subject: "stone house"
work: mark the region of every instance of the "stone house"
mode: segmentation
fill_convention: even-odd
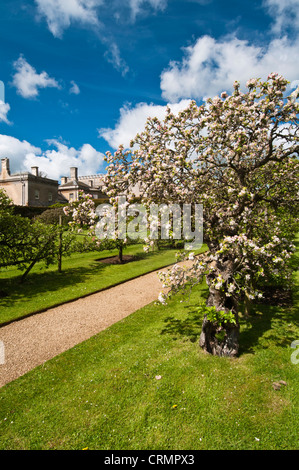
[[[32,167],[30,172],[23,172],[11,174],[10,170],[9,159],[4,157],[1,162],[0,187],[5,190],[8,197],[12,200],[15,205],[24,206],[30,206],[45,207],[50,206],[58,202],[62,202],[64,198],[58,193],[58,181],[46,177],[40,176],[38,167]]]
[[[103,184],[102,180],[101,175],[85,176],[78,176],[78,168],[74,167],[70,167],[70,177],[65,177],[65,176],[61,178],[61,183],[58,188],[59,193],[66,199],[69,201],[79,199],[79,192],[82,191],[86,194],[90,194],[94,199],[105,199],[106,197],[102,189]]]
[[[3,188],[15,205],[24,206],[46,207],[58,203],[65,203],[79,199],[79,192],[82,191],[86,194],[90,194],[93,199],[100,199],[107,200],[107,196],[103,190],[103,175],[79,176],[77,167],[70,167],[70,177],[65,176],[61,178],[61,184],[57,181],[40,175],[38,167],[31,167],[31,172],[23,172],[11,174],[8,157],[1,160],[0,188]],[[134,189],[136,196],[140,195],[139,187],[137,185]]]

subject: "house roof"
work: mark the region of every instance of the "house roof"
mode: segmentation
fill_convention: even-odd
[[[46,177],[33,175],[32,173],[28,172],[20,172],[18,173],[14,173],[5,177],[6,178],[1,178],[1,172],[0,175],[0,180],[2,183],[6,183],[18,181],[22,180],[26,181],[30,180],[31,181],[36,181],[40,184],[49,184],[53,185],[58,186],[58,181]]]
[[[78,189],[82,188],[83,189],[90,189],[90,187],[88,185],[77,180],[70,180],[72,181],[67,181],[66,183],[59,185],[59,189],[68,189],[73,188]]]

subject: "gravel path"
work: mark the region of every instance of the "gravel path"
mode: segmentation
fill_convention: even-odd
[[[158,270],[122,284],[78,300],[53,308],[41,313],[10,324],[0,328],[0,340],[4,346],[4,364],[0,364],[0,387],[12,381],[39,365],[103,330],[146,305],[156,300],[162,286],[157,275]]]

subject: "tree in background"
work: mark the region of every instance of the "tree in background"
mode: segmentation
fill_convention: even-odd
[[[68,234],[62,238],[62,228],[60,225],[46,224],[36,220],[31,221],[29,218],[14,214],[14,206],[4,191],[0,189],[0,267],[6,267],[12,265],[17,266],[23,273],[21,277],[21,282],[25,279],[36,263],[41,261],[45,263],[46,267],[54,263],[58,260],[58,267],[61,272],[61,256],[68,254],[72,251],[72,237]]]
[[[68,205],[64,207],[64,215],[71,217],[69,225],[72,229],[83,236],[81,240],[77,240],[77,251],[100,251],[117,249],[119,262],[123,263],[123,251],[128,244],[136,242],[136,240],[131,240],[125,236],[123,237],[119,236],[118,225],[117,223],[118,219],[117,215],[118,207],[117,203],[113,206],[107,203],[100,204],[96,209],[95,203],[91,195],[79,192],[79,201],[70,201]],[[107,217],[107,211],[113,210],[113,220],[116,224],[111,232],[105,228]],[[98,237],[99,229],[99,224],[102,224],[102,236]]]
[[[176,266],[161,277],[164,286],[169,288],[168,294],[161,294],[159,298],[164,302],[170,294],[200,282],[205,278],[209,289],[200,339],[200,346],[210,353],[217,355],[236,356],[239,349],[239,306],[245,297],[248,303],[263,296],[263,285],[275,277],[285,284],[291,280],[290,259],[294,249],[292,241],[298,226],[298,166],[299,136],[298,105],[299,88],[288,97],[284,97],[288,82],[281,75],[269,74],[268,80],[252,79],[246,83],[247,92],[242,92],[239,82],[235,82],[231,96],[225,93],[208,100],[200,106],[194,102],[185,110],[175,115],[168,109],[164,122],[152,117],[148,119],[144,131],[132,140],[129,150],[122,146],[113,154],[107,152],[106,194],[113,200],[119,194],[130,193],[130,189],[139,184],[142,202],[147,205],[153,203],[203,204],[204,214],[204,238],[209,250],[200,257],[195,257],[192,267],[188,269]]]

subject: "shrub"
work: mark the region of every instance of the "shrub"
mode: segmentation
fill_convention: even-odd
[[[51,208],[46,210],[42,213],[34,218],[36,219],[34,220],[38,220],[48,225],[54,225],[59,224],[59,219],[61,215],[62,226],[63,225],[68,225],[68,222],[71,220],[69,216],[65,215],[64,210],[63,212],[63,207],[57,207],[55,208]]]

